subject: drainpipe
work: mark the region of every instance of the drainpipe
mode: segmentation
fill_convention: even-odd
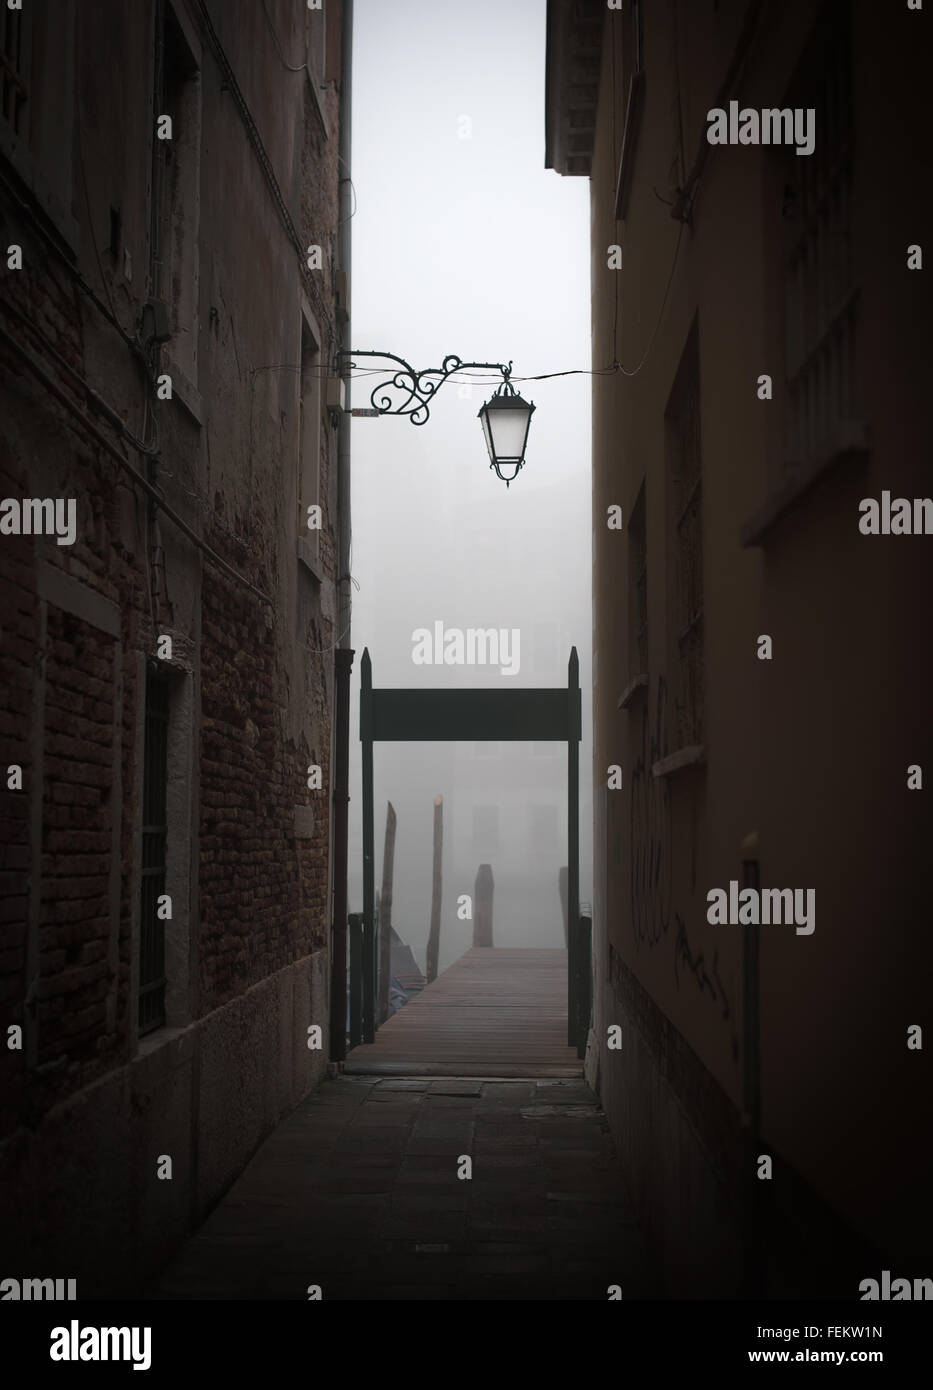
[[[334,830],[333,867],[334,881],[331,968],[331,1015],[330,1058],[334,1064],[344,1061],[346,1053],[347,964],[347,891],[349,767],[350,679],[354,653],[349,644],[351,613],[350,548],[351,533],[350,490],[350,376],[345,381],[345,408],[340,413],[338,431],[337,649],[335,653],[335,756],[333,802]],[[342,13],[341,66],[339,102],[339,222],[337,247],[338,269],[344,272],[348,288],[351,259],[351,220],[352,204],[350,176],[353,0],[344,0]],[[340,331],[340,347],[348,351],[351,345],[349,287],[346,308]]]

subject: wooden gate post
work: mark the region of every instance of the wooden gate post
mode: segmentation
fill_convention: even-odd
[[[443,827],[442,823],[443,805],[443,797],[437,796],[434,802],[433,859],[432,903],[430,927],[426,953],[426,976],[428,985],[436,978],[438,965],[442,886],[442,845]]]
[[[481,864],[476,875],[473,900],[474,918],[473,947],[493,947],[493,901],[494,883],[491,865]]]
[[[560,866],[558,880],[558,890],[561,907],[565,944],[568,948],[568,871],[567,866]]]
[[[351,912],[348,919],[349,966],[349,1045],[351,1049],[359,1045],[362,1039],[362,1015],[363,1011],[362,992],[362,939],[363,915]]]

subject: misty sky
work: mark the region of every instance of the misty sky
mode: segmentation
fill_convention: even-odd
[[[544,168],[545,0],[430,3],[426,0],[356,0],[354,33],[352,338],[355,349],[390,349],[420,368],[436,365],[450,352],[466,360],[514,362],[515,378],[590,366],[589,180],[560,177]],[[442,388],[426,425],[418,428],[405,419],[353,419],[353,618],[354,676],[351,720],[350,909],[362,910],[359,708],[359,659],[368,646],[376,686],[548,686],[565,684],[570,644],[580,652],[585,742],[581,752],[581,899],[591,898],[590,709],[590,377],[583,375],[516,385],[535,405],[524,469],[509,489],[491,472],[477,412],[497,384],[473,385],[471,400],[451,381]],[[505,834],[522,811],[525,761],[503,758],[476,763],[471,746],[377,745],[375,756],[376,884],[380,884],[386,799],[399,813],[393,921],[423,966],[430,908],[431,834],[434,795],[452,804],[445,828],[445,890],[440,965],[446,967],[471,943],[471,925],[456,920],[456,895],[471,891],[475,857],[464,827],[477,794],[501,807],[504,861],[493,865],[497,876],[496,945],[562,945],[555,872],[564,859],[565,812],[559,853],[542,867]],[[440,620],[447,626],[520,629],[521,672],[511,679],[488,667],[424,667],[412,663],[412,632]],[[556,757],[535,764],[536,797],[567,802],[564,746]],[[544,909],[499,899],[498,883],[527,876],[529,905],[543,873],[548,895]],[[359,376],[353,384],[353,406],[367,406],[373,382]],[[458,785],[479,768],[489,793]]]

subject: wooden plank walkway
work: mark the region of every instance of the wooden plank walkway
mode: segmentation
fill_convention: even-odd
[[[558,949],[472,948],[376,1031],[374,1043],[357,1046],[347,1055],[346,1073],[406,1076],[453,1076],[521,1078],[582,1076],[583,1063],[567,1043],[567,950]]]

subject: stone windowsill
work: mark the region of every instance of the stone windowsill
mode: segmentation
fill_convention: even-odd
[[[304,567],[319,584],[323,583],[324,575],[319,553],[319,547],[314,545],[304,536],[299,536],[297,540],[297,554],[300,565]]]
[[[638,673],[631,679],[617,700],[617,709],[627,709],[633,703],[639,691],[647,691],[649,680],[648,673]]]
[[[689,766],[701,766],[706,764],[706,750],[704,745],[688,745],[652,764],[652,776],[657,779],[671,775]]]
[[[743,548],[765,545],[774,526],[796,507],[829,470],[845,459],[863,459],[870,448],[866,426],[858,422],[848,422],[836,428],[828,438],[822,450],[808,463],[796,469],[783,480],[764,503],[747,520],[740,529],[739,538]]]
[[[307,83],[310,88],[313,97],[316,113],[326,141],[330,139],[330,129],[321,93],[307,63],[305,63],[305,72]]]
[[[174,1054],[166,1051],[164,1059],[169,1066],[179,1065],[188,1060],[193,1042],[193,1027],[190,1023],[183,1025],[164,1025],[138,1039],[136,1056],[133,1061],[140,1062],[176,1044]]]

